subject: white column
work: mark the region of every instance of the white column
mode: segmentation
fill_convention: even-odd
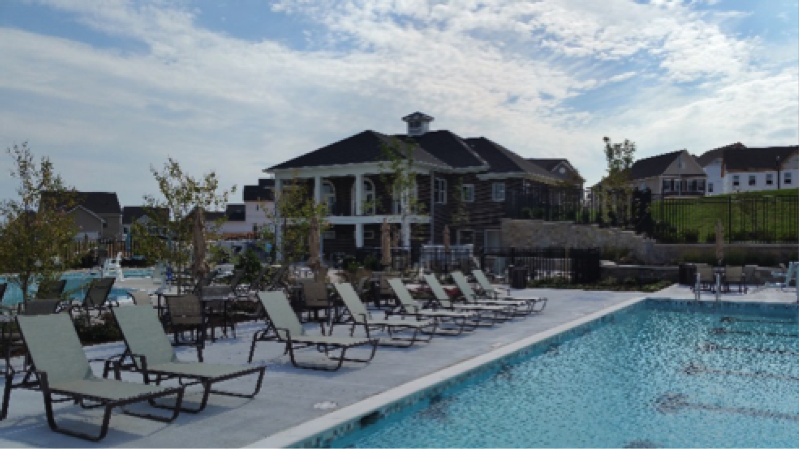
[[[358,216],[362,216],[363,186],[364,183],[363,178],[363,174],[356,174],[355,177],[355,211],[354,215]],[[363,246],[363,232],[362,234],[362,244],[360,245],[357,244],[357,248]],[[361,227],[362,231],[363,231],[363,224]],[[357,241],[358,243],[358,236]]]
[[[364,245],[364,225],[361,223],[357,223],[355,226],[355,239],[356,247],[361,249]]]
[[[282,252],[281,250],[282,246],[281,225],[280,227],[281,218],[279,215],[279,209],[275,206],[273,217],[274,222],[272,224],[274,230],[275,240],[274,244],[275,248],[276,260],[282,260]],[[276,177],[275,182],[275,191],[274,196],[276,200],[282,196],[283,180]]]
[[[321,177],[319,176],[315,176],[314,179],[314,200],[316,204],[320,204],[321,202]]]

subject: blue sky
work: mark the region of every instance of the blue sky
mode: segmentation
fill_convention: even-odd
[[[543,0],[455,0],[451,1],[333,0],[123,1],[3,0],[0,4],[0,59],[5,63],[0,82],[0,142],[4,148],[26,141],[37,154],[49,156],[68,183],[81,190],[118,191],[123,206],[141,204],[143,193],[157,193],[150,165],[160,168],[169,156],[177,159],[192,174],[216,171],[223,186],[254,184],[262,169],[367,129],[390,133],[404,132],[403,115],[419,110],[435,117],[432,129],[447,129],[465,137],[486,136],[527,157],[567,157],[592,184],[605,172],[601,138],[636,141],[638,158],[684,148],[695,154],[738,141],[750,146],[798,144],[798,1],[702,0]],[[0,177],[0,196],[13,196],[15,184],[7,177]],[[1,158],[0,169],[9,171],[9,157]],[[241,202],[240,192],[230,202]]]

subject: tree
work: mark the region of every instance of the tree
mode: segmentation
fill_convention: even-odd
[[[619,217],[625,214],[627,209],[630,205],[630,200],[633,189],[631,185],[630,171],[633,164],[636,147],[635,143],[626,139],[621,143],[611,143],[610,137],[604,137],[603,140],[605,144],[604,151],[607,163],[607,175],[601,180],[598,194],[603,210],[604,218],[610,222],[616,222]]]
[[[464,199],[463,186],[464,188],[463,178],[459,176],[457,185],[452,197],[453,207],[451,215],[451,223],[457,226],[470,224],[470,213],[468,208]]]
[[[23,304],[31,299],[31,286],[36,283],[41,284],[59,277],[73,255],[69,249],[77,231],[73,218],[69,213],[77,203],[74,189],[66,185],[60,175],[56,174],[53,164],[48,157],[42,157],[38,163],[27,142],[6,150],[13,161],[11,176],[20,182],[16,190],[18,197],[0,202],[0,272],[6,273],[7,281],[18,286],[22,292]]]
[[[229,190],[219,191],[219,182],[213,170],[199,178],[195,178],[184,172],[178,161],[169,157],[161,172],[151,165],[151,172],[156,180],[162,199],[151,195],[144,195],[145,210],[150,222],[145,225],[138,223],[133,226],[133,233],[137,240],[137,250],[149,259],[165,262],[178,272],[184,272],[192,258],[193,214],[204,214],[208,211],[224,210],[229,196],[237,190],[235,185]],[[224,213],[210,228],[203,230],[206,241],[220,229],[225,220]],[[150,232],[157,228],[158,232]],[[165,209],[169,213],[162,213]]]
[[[393,215],[398,215],[402,233],[403,246],[409,247],[412,233],[410,219],[412,215],[419,215],[424,213],[424,205],[418,198],[416,194],[417,184],[417,170],[414,166],[413,152],[416,144],[412,142],[406,142],[393,137],[386,143],[381,143],[381,150],[386,160],[379,163],[381,181],[393,195],[393,199],[399,206],[396,214],[393,209]]]
[[[274,208],[269,208],[263,203],[260,208],[266,215],[272,226],[265,226],[259,232],[259,237],[268,242],[274,242],[276,253],[281,260],[290,264],[299,262],[308,251],[308,238],[311,228],[313,219],[316,218],[320,226],[320,233],[328,226],[323,220],[328,211],[327,204],[318,204],[314,202],[308,185],[295,177],[290,181],[284,184],[281,190],[274,193]]]

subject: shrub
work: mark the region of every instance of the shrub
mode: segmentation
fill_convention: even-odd
[[[252,282],[258,274],[262,267],[260,260],[255,252],[252,248],[248,248],[245,252],[238,257],[234,265],[235,269],[242,269],[246,272],[243,278],[244,282]]]
[[[683,231],[683,241],[687,243],[697,243],[699,240],[699,232],[696,230],[687,230]]]

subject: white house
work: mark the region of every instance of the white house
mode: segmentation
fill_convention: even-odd
[[[727,146],[711,150],[696,158],[708,176],[706,186],[706,195],[714,195],[753,191],[765,191],[798,187],[798,145],[792,146],[757,148],[749,148],[740,143],[736,143]]]

